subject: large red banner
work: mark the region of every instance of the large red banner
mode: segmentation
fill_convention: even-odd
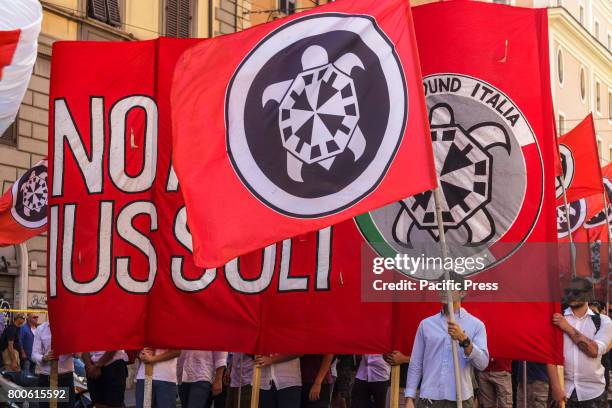
[[[196,264],[203,267],[219,266],[233,258],[282,239],[326,227],[387,204],[433,188],[436,184],[429,132],[409,2],[405,0],[363,0],[359,1],[339,1],[241,32],[212,39],[187,50],[177,65],[173,83],[172,104],[174,135],[174,163],[183,191],[192,228]]]
[[[171,73],[182,51],[199,40],[162,40],[128,43],[59,42],[53,48],[50,125],[49,308],[54,334],[54,348],[58,353],[144,347],[241,351],[251,353],[283,352],[306,353],[379,353],[397,349],[409,353],[419,320],[440,310],[439,303],[365,302],[362,297],[362,273],[371,273],[361,259],[377,256],[370,247],[377,238],[369,234],[366,223],[379,221],[378,215],[387,214],[388,236],[392,236],[393,217],[404,212],[401,202],[372,217],[346,221],[329,228],[282,241],[228,262],[224,267],[204,270],[195,266],[191,253],[192,245],[182,196],[171,166],[171,113],[169,103]],[[491,356],[543,362],[561,362],[561,335],[549,323],[554,308],[551,303],[473,303],[464,306],[486,324]],[[552,152],[549,124],[529,100],[528,94],[512,89],[505,91],[524,112],[520,119],[530,122],[543,151]],[[527,220],[515,232],[537,242],[554,241],[554,208],[543,208],[539,213],[529,208],[525,212],[535,225],[528,235]],[[552,154],[542,160],[545,169],[552,168]],[[549,293],[544,274],[537,287]],[[547,184],[543,195],[554,194],[552,182]],[[527,60],[532,70],[520,78],[533,78],[533,61]],[[477,275],[486,280],[489,270]],[[469,44],[457,42],[456,46],[469,48]],[[514,320],[510,326],[500,316]],[[210,190],[210,194],[219,196],[222,192]],[[536,94],[540,88],[528,84]],[[477,222],[469,226],[482,229]],[[531,21],[541,21],[529,14]]]

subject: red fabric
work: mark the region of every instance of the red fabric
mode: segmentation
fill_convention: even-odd
[[[46,219],[47,203],[47,161],[43,160],[19,178],[0,198],[0,246],[19,244],[46,231],[47,227]]]
[[[572,178],[566,190],[567,201],[570,202],[593,195],[603,193],[602,176],[597,149],[593,119],[592,114],[589,114],[584,120],[573,129],[564,135],[559,140],[559,145],[564,146],[570,150],[573,164],[567,166],[573,168],[573,171],[568,170],[570,174],[564,176]],[[563,205],[563,196],[558,201],[558,205]]]
[[[404,0],[365,0],[359,2],[337,1],[294,16],[251,28],[245,31],[208,40],[187,51],[177,65],[172,92],[174,139],[174,164],[183,189],[194,242],[194,255],[197,265],[204,267],[219,266],[238,255],[266,246],[273,242],[329,226],[389,203],[434,188],[436,183],[429,132],[409,2]],[[333,177],[351,166],[337,163],[349,157],[341,155],[326,175],[314,176],[306,187],[287,180],[291,191],[262,173],[253,183],[242,180],[261,163],[242,170],[236,163],[248,155],[237,148],[231,149],[231,141],[236,140],[242,117],[231,113],[234,106],[238,109],[239,103],[228,98],[233,81],[238,79],[234,74],[249,60],[249,54],[266,45],[264,38],[278,30],[291,28],[290,22],[307,22],[309,17],[334,12],[372,16],[380,29],[394,45],[405,77],[409,111],[403,139],[387,171],[367,195],[352,201],[350,205],[311,215],[301,215],[279,204],[266,204],[289,191],[291,195],[312,198],[306,190],[313,188],[313,183],[334,192],[341,190],[352,197],[354,186],[337,183]],[[288,172],[286,163],[295,156],[282,149],[259,160],[274,168],[273,173]],[[275,109],[264,111],[263,116],[252,120],[274,123],[268,129],[273,142],[264,139],[261,143],[282,143],[276,125],[278,114]],[[292,46],[283,50],[284,55],[274,67],[279,72],[289,71],[298,60]],[[378,96],[379,86],[373,81],[358,88],[356,93],[365,92],[359,103]],[[319,27],[312,26],[292,34],[291,41],[297,41],[314,33]],[[255,83],[251,89],[256,88],[261,71],[248,72],[241,78]],[[320,208],[310,201],[302,201],[299,211],[308,212]],[[269,195],[247,184],[270,182]],[[317,162],[303,167],[306,174],[318,169]],[[377,132],[364,130],[370,144]],[[403,88],[400,81],[389,84],[392,89]],[[279,202],[295,202],[296,198],[278,198]],[[348,42],[339,49],[353,49]],[[209,191],[224,192],[210,196]],[[321,193],[325,199],[332,196],[327,193]],[[245,120],[246,129],[253,124]],[[394,101],[391,106],[404,106]],[[362,117],[367,111],[360,107]],[[365,66],[366,73],[373,67]],[[285,80],[293,78],[280,75]],[[339,29],[343,23],[335,23]],[[377,172],[371,179],[379,177]],[[360,126],[367,121],[360,120]]]
[[[500,371],[508,372],[512,372],[512,359],[495,358],[491,358],[488,366],[485,371],[494,372],[502,372]]]
[[[555,146],[554,125],[551,119],[552,101],[550,90],[547,12],[543,9],[528,9],[467,1],[455,1],[430,4],[413,8],[413,13],[423,76],[445,73],[456,73],[480,79],[503,91],[519,108],[527,119],[537,138],[537,144],[522,146],[525,160],[532,170],[527,183],[540,183],[544,175],[552,175],[545,179],[542,211],[528,242],[556,242],[554,176],[555,170]],[[486,323],[493,357],[506,357],[516,353],[547,356],[549,361],[562,361],[562,335],[550,324],[550,317],[560,306],[556,303],[550,302],[516,303],[508,308],[498,303],[488,304],[491,312],[499,311],[497,320],[492,315],[476,314]],[[523,288],[541,285],[543,291],[551,290],[559,278],[556,262],[537,263],[537,274],[543,274],[546,278],[536,283],[534,274],[520,278],[513,277],[513,282],[523,282]],[[529,219],[528,212],[537,206],[537,199],[528,195],[516,223],[524,222]],[[499,316],[522,316],[513,320],[513,329],[507,329]],[[540,150],[540,158],[543,163],[543,174],[538,171],[536,149]],[[511,241],[511,233],[503,238]],[[532,335],[540,337],[537,341]]]
[[[11,64],[13,56],[18,44],[21,30],[17,29],[16,30],[6,31],[0,31],[0,80],[2,80],[2,72],[4,67]]]
[[[181,215],[184,204],[181,192],[175,189],[170,168],[171,143],[170,76],[183,49],[206,40],[161,39],[155,41],[133,42],[55,42],[52,63],[50,127],[50,168],[64,169],[62,187],[50,200],[49,316],[53,326],[53,347],[59,354],[90,350],[137,349],[144,347],[241,351],[249,353],[287,352],[298,353],[380,353],[397,349],[409,355],[417,326],[422,319],[440,311],[439,303],[398,303],[362,301],[361,254],[371,255],[362,235],[352,219],[333,226],[330,253],[324,252],[324,234],[307,233],[291,240],[291,251],[288,257],[288,241],[243,256],[222,268],[206,271],[195,266]],[[512,78],[515,74],[524,80],[524,87],[508,85],[508,93],[524,110],[541,142],[545,169],[551,170],[553,145],[551,124],[543,112],[551,106],[546,87],[548,66],[534,68],[533,58],[547,55],[545,44],[532,45],[536,32],[546,38],[545,13],[531,11],[519,13],[519,19],[510,19],[475,2],[469,14],[450,6],[449,11],[433,10],[435,18],[451,21],[451,15],[466,15],[466,26],[456,35],[445,31],[454,26],[441,23],[432,43],[444,60],[446,53],[456,50],[461,58],[450,58],[460,73],[474,65],[487,80]],[[562,364],[562,337],[550,324],[552,313],[559,310],[556,303],[476,302],[464,304],[466,309],[486,324],[489,350],[493,357]],[[462,62],[467,54],[477,59],[483,49],[471,39],[490,36],[472,30],[491,26],[497,18],[504,22],[517,20],[525,26],[520,31],[510,24],[493,24],[505,39],[519,32],[528,43],[520,50],[536,49],[537,53],[511,67],[512,75],[477,60]],[[549,198],[529,238],[537,243],[555,241],[553,183],[547,179],[545,196]],[[125,182],[125,176],[136,177],[142,171],[146,132],[157,130],[154,179],[150,187],[139,182]],[[123,116],[117,113],[125,99],[135,95],[146,96],[157,102],[157,115],[147,127],[142,108],[132,108]],[[534,289],[548,291],[547,263],[542,263],[534,276],[530,267],[515,271],[520,289],[528,279]],[[65,141],[61,152],[54,147],[73,123],[84,150],[75,156]],[[308,277],[306,288],[280,291],[281,282],[296,282]],[[452,47],[443,47],[440,38],[463,38],[471,42],[454,42]],[[418,11],[421,27],[433,19],[424,8]],[[503,272],[494,270],[479,274],[477,279],[493,279]],[[149,208],[149,212],[124,217],[129,208]],[[127,167],[123,177],[110,167],[125,162]],[[243,293],[258,280],[263,281],[256,293]],[[152,277],[150,266],[156,267],[150,290],[141,283]],[[144,251],[136,248],[145,238],[152,242]],[[110,208],[111,220],[102,224],[101,215]],[[101,157],[94,155],[93,147],[102,141]],[[84,173],[76,163],[78,158],[91,171]],[[58,173],[51,178],[51,192],[59,181]],[[220,197],[222,192],[208,188],[209,194]],[[115,160],[125,148],[126,160]],[[284,279],[280,270],[290,266]],[[122,190],[130,186],[136,190],[128,193]],[[236,267],[243,281],[236,280]],[[330,261],[329,274],[323,265]],[[142,235],[130,231],[133,225]],[[70,112],[61,112],[62,103]],[[431,59],[437,54],[424,52]]]

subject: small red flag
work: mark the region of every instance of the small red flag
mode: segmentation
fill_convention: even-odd
[[[603,193],[602,174],[599,162],[593,119],[590,113],[582,122],[569,132],[562,136],[559,140],[559,148],[563,170],[563,181],[566,192],[567,202],[572,202],[593,195]],[[564,204],[563,189],[559,182],[557,185],[556,194],[559,206]]]
[[[31,168],[14,183],[11,188],[0,197],[0,246],[18,244],[44,232],[47,227],[47,200],[48,196],[47,181],[47,159],[41,161]]]

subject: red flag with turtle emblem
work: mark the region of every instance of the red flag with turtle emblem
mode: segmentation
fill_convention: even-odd
[[[218,266],[241,254],[263,247],[279,240],[323,228],[408,196],[435,188],[436,181],[410,6],[406,0],[339,1],[241,32],[208,40],[186,51],[175,69],[172,96],[174,143],[173,160],[184,195],[193,236],[195,262],[202,267]]]

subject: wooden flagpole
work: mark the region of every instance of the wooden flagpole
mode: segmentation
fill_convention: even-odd
[[[145,370],[144,368],[145,373],[143,397],[143,408],[152,408],[153,378],[153,364],[149,363],[145,363]],[[155,354],[155,349],[153,354]]]
[[[55,359],[50,362],[51,366],[50,367],[50,388],[52,392],[58,390],[58,359]],[[49,403],[50,408],[58,408],[58,403],[57,398],[51,398]]]
[[[570,216],[569,205],[567,200],[566,189],[564,183],[564,178],[565,177],[561,176],[561,183],[563,195],[564,205],[566,217],[567,231],[569,239],[570,245],[570,251],[571,273],[572,278],[576,277],[576,251],[571,229]]]
[[[448,254],[448,250],[445,235],[445,231],[443,226],[439,186],[433,190],[440,245],[443,260],[447,258]],[[458,350],[458,341],[451,341],[455,379],[456,393],[456,402],[457,408],[462,408],[462,394]],[[455,322],[454,310],[452,292],[449,287],[447,290],[447,310],[449,315],[448,318],[450,322]],[[444,267],[444,277],[446,281],[450,281],[450,272]]]
[[[391,376],[390,399],[390,408],[399,408],[399,400],[400,378],[400,365],[393,365],[391,368]]]
[[[253,371],[252,390],[251,399],[251,403],[250,408],[258,408],[259,404],[260,383],[261,379],[261,368],[255,364]]]

